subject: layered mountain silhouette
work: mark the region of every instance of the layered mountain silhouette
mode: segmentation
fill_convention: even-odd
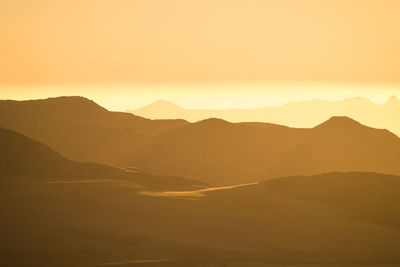
[[[188,123],[182,120],[151,120],[120,112],[110,112],[92,101],[82,97],[58,97],[40,100],[22,101],[0,101],[0,126],[14,130],[48,145],[68,158],[80,161],[93,161],[107,163],[113,163],[119,159],[124,157],[125,153],[135,150],[147,137],[171,128]]]
[[[397,204],[400,200],[400,176],[392,174],[400,174],[400,138],[387,130],[368,127],[348,117],[335,116],[312,128],[292,128],[275,124],[254,122],[232,123],[219,119],[208,119],[194,123],[181,120],[152,121],[129,114],[109,112],[91,101],[80,97],[71,97],[32,101],[0,101],[0,125],[11,129],[0,128],[0,213],[3,217],[0,221],[0,266],[123,266],[134,265],[165,266],[364,266],[398,266],[400,262],[400,209]],[[80,158],[134,167],[119,168],[98,163],[77,162]],[[205,182],[214,185],[231,185],[210,188]]]
[[[350,98],[340,101],[333,101],[315,100],[299,102],[290,102],[281,106],[275,106],[262,108],[248,109],[206,110],[208,109],[186,109],[170,102],[164,101],[157,101],[151,104],[138,109],[126,111],[143,117],[154,119],[165,119],[169,118],[184,119],[193,122],[210,118],[220,118],[232,122],[254,121],[281,124],[293,127],[312,127],[323,122],[333,116],[347,116],[368,125],[378,128],[386,128],[400,136],[400,119],[398,115],[400,112],[400,101],[396,96],[392,96],[383,104],[377,104],[364,98],[358,97]]]
[[[210,119],[172,129],[156,136],[150,140],[140,153],[136,154],[133,163],[138,166],[156,172],[178,175],[218,185],[243,183],[259,181],[265,178],[272,178],[281,176],[305,174],[315,174],[332,171],[367,171],[396,174],[400,174],[400,138],[386,130],[376,129],[365,126],[347,117],[333,117],[327,121],[313,128],[307,129],[300,129],[264,123],[231,123],[218,119]]]
[[[182,188],[191,189],[206,186],[201,183],[178,177],[157,175],[152,175],[139,170],[133,171],[128,171],[116,168],[95,163],[82,163],[69,160],[63,157],[56,152],[45,145],[33,140],[13,131],[2,128],[0,128],[0,145],[1,149],[0,156],[0,177],[7,178],[36,178],[57,180],[64,179],[72,179],[73,181],[77,179],[113,179],[116,181],[120,180],[142,186],[155,186],[164,189],[173,189]]]
[[[308,175],[334,171],[367,171],[391,174],[400,174],[400,139],[387,130],[371,128],[363,125],[347,117],[336,116],[313,128],[294,128],[266,123],[232,123],[219,119],[209,119],[193,123],[181,120],[151,120],[138,117],[131,114],[108,111],[89,100],[81,97],[63,97],[42,100],[24,101],[0,101],[0,126],[14,130],[48,145],[64,156],[76,161],[90,161],[110,164],[134,166],[149,172],[178,176],[200,181],[213,185],[228,185],[260,181],[267,178],[292,175]],[[396,99],[392,98],[389,102],[396,106]]]
[[[5,266],[95,266],[136,265],[145,264],[151,266],[328,266],[397,266],[400,262],[400,220],[398,204],[400,193],[400,177],[369,173],[327,173],[322,175],[279,178],[256,184],[221,190],[208,191],[199,197],[152,197],[141,194],[141,188],[128,186],[124,184],[98,183],[42,183],[38,180],[0,179],[0,200],[8,205],[0,205],[0,211],[4,219],[0,221],[0,232],[2,236],[0,263]]]

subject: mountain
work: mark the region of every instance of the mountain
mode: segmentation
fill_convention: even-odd
[[[251,122],[243,123],[232,123],[219,119],[209,119],[193,123],[181,120],[149,120],[126,113],[110,112],[87,99],[80,97],[63,97],[42,100],[24,101],[0,101],[0,126],[14,130],[47,145],[62,155],[76,161],[87,161],[111,164],[118,166],[134,166],[149,172],[183,177],[213,185],[229,185],[260,181],[267,178],[294,175],[308,175],[334,171],[367,171],[391,174],[400,174],[399,160],[400,156],[399,138],[388,131],[367,127],[347,117],[336,116],[313,128],[292,128],[275,124]],[[392,98],[386,106],[396,106],[396,99]],[[357,99],[360,103],[365,100]]]
[[[307,137],[288,155],[277,165],[270,169],[270,173],[276,173],[280,176],[285,175],[306,174],[315,174],[330,171],[365,171],[394,174],[400,174],[399,162],[400,150],[400,138],[385,129],[378,129],[367,127],[347,117],[332,117],[331,119],[311,129]]]
[[[4,218],[0,222],[0,233],[2,237],[0,264],[6,266],[123,266],[139,265],[160,266],[256,266],[385,266],[392,267],[400,265],[400,220],[398,203],[400,194],[400,177],[370,173],[328,173],[320,175],[277,178],[257,184],[208,190],[199,195],[194,190],[173,192],[156,190],[159,196],[150,196],[149,191],[145,195],[142,188],[119,183],[44,183],[36,179],[0,179],[0,212]]]
[[[332,101],[316,100],[297,102],[290,102],[281,106],[275,106],[262,108],[248,109],[225,109],[227,110],[185,109],[172,103],[164,101],[159,101],[141,108],[126,111],[147,118],[158,119],[166,119],[170,118],[179,119],[184,119],[193,122],[210,118],[220,118],[232,122],[254,121],[280,124],[295,127],[312,127],[324,121],[333,116],[346,116],[351,117],[364,124],[379,128],[386,128],[400,136],[400,119],[398,115],[400,112],[400,101],[396,96],[392,96],[383,104],[377,104],[364,98],[358,97],[350,98],[339,101]]]
[[[141,114],[147,115],[148,114],[152,114],[152,116],[150,117],[167,118],[179,118],[181,117],[183,113],[187,112],[187,110],[182,107],[171,102],[166,101],[162,100],[158,100],[158,101],[143,107],[135,111],[139,115],[137,116],[142,116]]]
[[[22,101],[0,100],[0,126],[9,129],[16,131],[46,144],[68,158],[79,161],[93,161],[105,163],[115,163],[127,153],[136,149],[146,139],[150,136],[172,128],[188,123],[182,120],[151,120],[120,112],[110,112],[92,101],[82,97],[59,97],[39,100]]]
[[[293,175],[315,174],[332,171],[365,171],[395,174],[400,174],[400,138],[386,130],[371,128],[363,125],[347,117],[333,117],[325,122],[313,128],[300,129],[265,123],[231,123],[218,119],[209,119],[169,130],[155,136],[144,145],[138,153],[133,153],[129,163],[150,171],[155,172],[181,176],[215,185],[224,185],[256,182],[266,178]]]
[[[112,167],[95,163],[82,163],[69,160],[63,157],[47,146],[10,130],[0,128],[0,147],[2,148],[0,154],[0,177],[5,178],[21,178],[60,179],[111,179],[117,181],[121,180],[127,183],[131,183],[142,186],[160,187],[164,189],[181,188],[193,188],[204,187],[204,184],[188,180],[183,178],[171,176],[152,175],[141,171],[127,171]]]

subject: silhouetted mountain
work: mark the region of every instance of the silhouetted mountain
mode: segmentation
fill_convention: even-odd
[[[254,121],[274,123],[286,125],[293,127],[311,127],[324,121],[333,116],[346,116],[351,117],[364,124],[379,128],[386,128],[400,136],[400,118],[396,115],[400,113],[400,101],[396,96],[392,96],[385,104],[376,104],[367,99],[359,97],[348,98],[341,101],[335,101],[315,100],[299,102],[289,102],[281,106],[275,106],[263,108],[245,109],[210,110],[202,109],[185,109],[172,103],[164,101],[159,101],[135,110],[130,110],[126,111],[143,117],[157,119],[185,119],[193,122],[213,117],[224,119],[233,122]]]
[[[172,129],[153,137],[139,152],[132,156],[132,163],[142,168],[156,172],[177,175],[206,182],[210,184],[232,184],[259,181],[263,179],[289,175],[310,174],[332,171],[367,171],[396,174],[400,174],[400,138],[386,130],[375,129],[363,125],[347,117],[333,117],[327,121],[311,129],[297,129],[278,125],[259,123],[231,123],[218,119],[210,119]]]
[[[228,185],[258,181],[266,178],[293,175],[316,174],[329,171],[368,171],[393,174],[400,174],[400,142],[398,137],[386,130],[370,128],[346,117],[334,117],[316,127],[309,129],[301,129],[265,123],[232,123],[219,119],[209,119],[194,123],[179,120],[173,121],[153,121],[128,114],[108,111],[89,100],[79,97],[62,97],[44,100],[26,101],[0,101],[0,123],[48,145],[60,153],[74,160],[114,163],[120,166],[131,165],[156,173],[180,176],[217,185]],[[357,102],[365,102],[363,98]]]
[[[178,177],[169,176],[153,175],[148,174],[142,171],[126,171],[116,168],[95,163],[80,163],[69,160],[63,157],[45,145],[10,130],[0,128],[0,147],[2,148],[0,152],[0,177],[42,178],[59,179],[63,178],[74,179],[79,178],[86,179],[90,178],[103,179],[122,179],[126,182],[135,183],[142,186],[149,186],[166,189],[179,188],[183,187],[188,188],[194,188],[203,187],[204,184]]]
[[[400,174],[400,138],[385,129],[376,129],[365,126],[353,120],[346,117],[334,117],[309,131],[309,135],[277,165],[270,169],[270,173],[275,173],[280,175],[313,174],[330,171],[364,171],[393,174]]]
[[[0,211],[3,217],[0,221],[0,233],[2,237],[0,264],[6,266],[111,266],[122,265],[177,266],[342,266],[398,266],[400,262],[400,212],[398,207],[400,192],[400,177],[366,173],[330,173],[316,176],[279,178],[258,184],[211,190],[196,196],[196,191],[183,192],[180,198],[176,192],[154,192],[164,196],[151,197],[140,188],[118,183],[43,183],[35,179],[0,179]]]
[[[182,114],[187,110],[175,104],[174,103],[162,100],[159,100],[149,105],[145,106],[138,110],[137,114],[152,114],[152,117],[156,117],[163,118],[163,117],[171,119],[172,118],[178,118],[182,117]]]
[[[359,129],[362,124],[348,117],[342,116],[334,116],[329,119],[321,124],[316,126],[315,128],[324,128],[329,130],[333,130],[337,129],[341,130],[342,129]]]
[[[108,111],[92,101],[82,97],[58,97],[40,100],[22,101],[0,101],[0,126],[14,130],[44,143],[71,159],[81,161],[93,161],[109,163],[113,163],[124,157],[125,153],[135,150],[149,136],[156,134],[165,130],[188,123],[182,120],[149,120],[126,113]]]

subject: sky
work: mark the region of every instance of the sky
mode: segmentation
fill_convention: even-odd
[[[94,98],[112,109],[133,108],[161,98],[174,101],[185,106],[219,108],[257,106],[305,98],[337,98],[339,93],[343,96],[363,95],[377,101],[399,92],[400,76],[400,1],[394,0],[241,0],[142,0],[1,0],[0,5],[0,98],[21,99],[62,95],[81,95]],[[371,87],[376,91],[371,94]]]

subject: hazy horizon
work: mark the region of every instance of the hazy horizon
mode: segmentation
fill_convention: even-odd
[[[93,100],[108,109],[114,111],[125,111],[140,108],[160,100],[171,102],[187,109],[242,109],[257,108],[283,105],[289,102],[307,101],[316,99],[320,100],[337,101],[355,97],[362,97],[381,105],[393,95],[400,98],[400,84],[386,83],[380,84],[312,82],[304,83],[290,82],[276,82],[264,83],[250,82],[248,83],[179,83],[173,84],[155,83],[145,83],[122,85],[72,85],[68,86],[54,85],[27,87],[22,86],[0,87],[0,99],[20,100],[41,99],[50,97],[69,96],[82,96]]]

